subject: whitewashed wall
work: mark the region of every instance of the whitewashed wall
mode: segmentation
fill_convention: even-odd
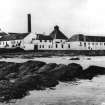
[[[23,39],[20,47],[25,50],[34,50],[34,44],[33,44],[36,39],[36,34],[32,33],[31,33],[28,35]]]
[[[71,50],[105,50],[105,43],[104,45],[105,42],[81,42],[82,47],[81,45],[80,47],[80,41],[76,41],[74,42],[69,42],[72,44],[70,44],[71,46]],[[86,46],[84,46],[84,43],[86,43]],[[101,43],[101,44],[100,45],[100,43]]]
[[[11,40],[9,41],[0,41],[0,48],[13,48],[13,44],[14,46],[15,47],[20,47],[16,45],[19,45],[17,44],[21,42],[21,40]],[[6,46],[7,45],[9,46]]]
[[[22,48],[25,50],[34,50],[34,44],[24,44],[26,45]]]

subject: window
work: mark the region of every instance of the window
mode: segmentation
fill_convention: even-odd
[[[32,40],[35,40],[35,38],[32,38]]]
[[[70,48],[70,44],[68,44],[68,48]]]
[[[90,45],[90,42],[87,44]]]
[[[86,47],[86,41],[84,44],[84,47]]]
[[[41,45],[39,45],[39,48],[41,48]]]
[[[44,45],[42,45],[42,48],[44,48]]]
[[[56,45],[56,49],[58,47],[57,43]]]
[[[44,41],[47,42],[47,40]]]
[[[39,41],[42,42],[42,40]]]
[[[52,48],[50,46],[49,44],[49,48]]]
[[[80,46],[82,46],[82,42],[80,42]]]
[[[94,45],[94,42],[91,44]]]
[[[62,45],[62,49],[64,47],[63,43]]]
[[[105,43],[104,44],[105,46]]]

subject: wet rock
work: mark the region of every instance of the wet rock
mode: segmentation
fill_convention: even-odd
[[[6,63],[2,62],[1,64],[0,62],[0,80],[5,78],[9,73],[14,73],[18,72],[18,64],[14,63]]]
[[[91,66],[89,67],[83,71],[82,75],[81,73],[81,78],[86,79],[91,79],[95,76],[100,75],[104,75],[105,73],[105,68],[103,67],[95,66]]]
[[[0,83],[0,102],[6,102],[10,100],[9,96],[10,98],[11,96],[11,94],[10,94],[12,90],[13,84],[10,82],[6,80],[1,80]]]
[[[18,73],[10,73],[6,75],[5,78],[9,80],[11,79],[15,79],[18,78]]]
[[[34,75],[25,75],[23,78],[19,79],[15,82],[15,86],[18,88],[22,88],[26,90],[34,90],[34,89],[38,90],[42,90],[48,87],[53,87],[57,85],[58,83],[53,77],[45,75],[41,75],[38,74]]]
[[[53,69],[48,72],[52,75],[53,75],[53,76],[56,80],[60,80],[64,74],[65,74],[67,70],[67,66],[63,64],[60,64],[58,65]]]
[[[57,65],[56,63],[50,63],[48,64],[47,64],[43,66],[40,68],[39,69],[37,72],[38,73],[47,73],[55,68]]]
[[[35,72],[41,67],[46,64],[45,62],[37,61],[28,61],[22,64],[21,65],[19,68],[19,77],[22,77],[23,75],[32,74]]]
[[[74,57],[69,60],[80,60],[80,58],[76,57]]]
[[[66,73],[62,76],[62,80],[67,81],[74,80],[72,79],[79,78],[83,70],[82,66],[78,64],[74,63],[72,63],[68,65],[67,68]]]

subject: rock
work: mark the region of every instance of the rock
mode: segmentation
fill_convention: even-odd
[[[81,74],[81,78],[86,79],[91,79],[95,76],[100,75],[104,75],[105,73],[105,68],[103,67],[95,66],[91,66],[89,67],[83,71],[82,76]]]
[[[57,65],[56,63],[51,63],[47,64],[38,69],[37,73],[46,73],[54,69]]]
[[[10,94],[12,91],[13,84],[6,80],[1,80],[0,83],[0,102],[6,102],[10,100],[11,94]]]
[[[48,74],[44,74],[40,75],[40,78],[42,87],[48,88],[55,87],[57,84],[58,86],[58,80],[57,82],[56,78],[52,77],[54,76],[49,74],[47,75]]]
[[[50,74],[54,76],[53,77],[57,80],[60,80],[65,73],[66,73],[67,67],[67,66],[63,64],[59,64],[59,65],[55,67],[55,68],[49,71]]]
[[[18,64],[14,63],[3,63],[1,64],[0,62],[0,80],[5,78],[5,76],[6,76],[10,73],[14,73],[18,72]]]
[[[33,89],[40,90],[45,89],[47,87],[53,87],[57,85],[59,83],[52,77],[47,75],[43,75],[38,74],[34,75],[26,75],[22,78],[17,80],[15,83],[15,87],[20,88],[22,88],[26,90],[35,90]]]
[[[9,80],[12,79],[16,79],[18,77],[18,73],[10,73],[6,75],[5,78]]]
[[[87,58],[87,60],[91,60],[91,58]]]
[[[10,81],[4,80],[0,80],[0,93],[1,91],[1,90],[6,89],[8,89],[13,86],[12,83],[8,82]]]
[[[76,57],[74,57],[69,60],[80,60],[80,58]]]
[[[35,72],[41,67],[46,64],[45,62],[37,61],[28,61],[22,64],[21,65],[19,68],[19,77],[22,77],[23,75],[32,74]]]
[[[68,65],[67,68],[66,73],[62,76],[62,80],[67,81],[74,80],[72,79],[79,78],[83,70],[82,66],[78,64],[74,63],[72,63]]]

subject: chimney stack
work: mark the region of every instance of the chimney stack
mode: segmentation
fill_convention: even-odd
[[[26,15],[28,16],[28,33],[31,33],[31,14]]]

